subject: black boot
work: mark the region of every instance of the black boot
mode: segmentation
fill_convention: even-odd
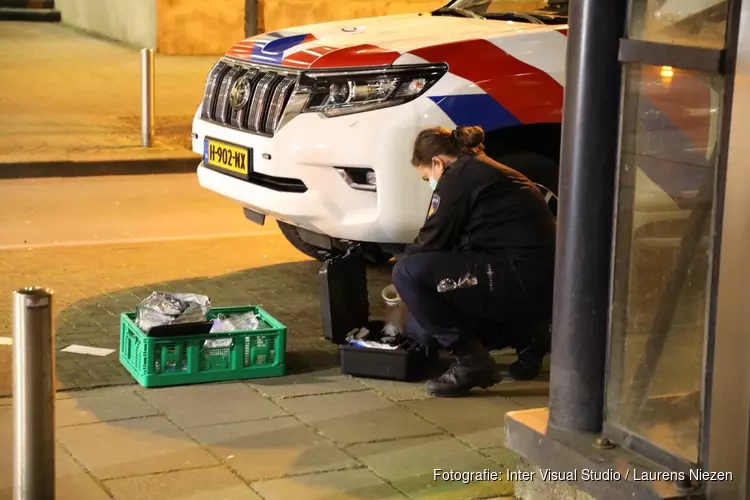
[[[432,341],[427,345],[421,347],[423,359],[421,361],[421,380],[429,379],[437,377],[445,371],[448,366],[445,359],[441,358],[440,353],[440,346],[436,341]]]
[[[457,397],[466,395],[475,387],[488,388],[499,381],[496,364],[484,346],[476,340],[467,340],[450,352],[456,358],[451,367],[438,378],[429,380],[427,384],[427,390],[432,396]]]
[[[509,374],[512,379],[520,381],[527,380],[532,380],[538,377],[542,369],[544,356],[550,352],[551,337],[550,326],[548,323],[542,323],[534,326],[531,332],[532,337],[529,343],[521,349],[517,349],[518,360],[509,366]]]

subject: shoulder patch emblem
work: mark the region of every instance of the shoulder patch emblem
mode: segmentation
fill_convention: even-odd
[[[440,204],[440,196],[436,194],[433,194],[431,199],[430,206],[427,217],[429,218],[435,214]]]

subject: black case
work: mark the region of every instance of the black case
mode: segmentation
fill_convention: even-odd
[[[345,253],[328,259],[319,272],[324,337],[339,346],[341,372],[352,376],[404,381],[412,381],[423,377],[427,358],[424,350],[416,349],[410,351],[374,349],[350,346],[346,341],[347,334],[352,331],[371,324],[366,271],[366,263],[361,246],[352,246]]]
[[[366,270],[366,263],[363,251],[360,246],[353,246],[348,249],[346,253],[327,259],[319,272],[319,278],[324,338],[336,344],[346,344],[346,335],[351,331],[365,325],[370,317]]]
[[[339,345],[341,373],[361,377],[403,381],[414,381],[423,377],[424,357],[420,352],[395,350],[371,349],[346,345]]]

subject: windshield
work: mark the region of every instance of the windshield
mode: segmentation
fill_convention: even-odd
[[[563,17],[567,18],[569,0],[460,0],[456,0],[447,5],[448,8],[468,11],[483,17],[490,18],[496,17],[511,12],[530,14],[542,16]]]

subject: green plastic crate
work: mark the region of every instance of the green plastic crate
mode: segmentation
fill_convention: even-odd
[[[220,314],[227,316],[243,314],[252,311],[260,316],[261,328],[251,331],[241,331],[161,338],[148,337],[135,323],[136,313],[122,313],[120,335],[120,362],[142,387],[159,387],[223,381],[284,376],[285,372],[285,357],[287,328],[260,307],[254,306],[211,308],[206,316],[210,321]],[[231,339],[230,347],[204,347],[204,340]]]

